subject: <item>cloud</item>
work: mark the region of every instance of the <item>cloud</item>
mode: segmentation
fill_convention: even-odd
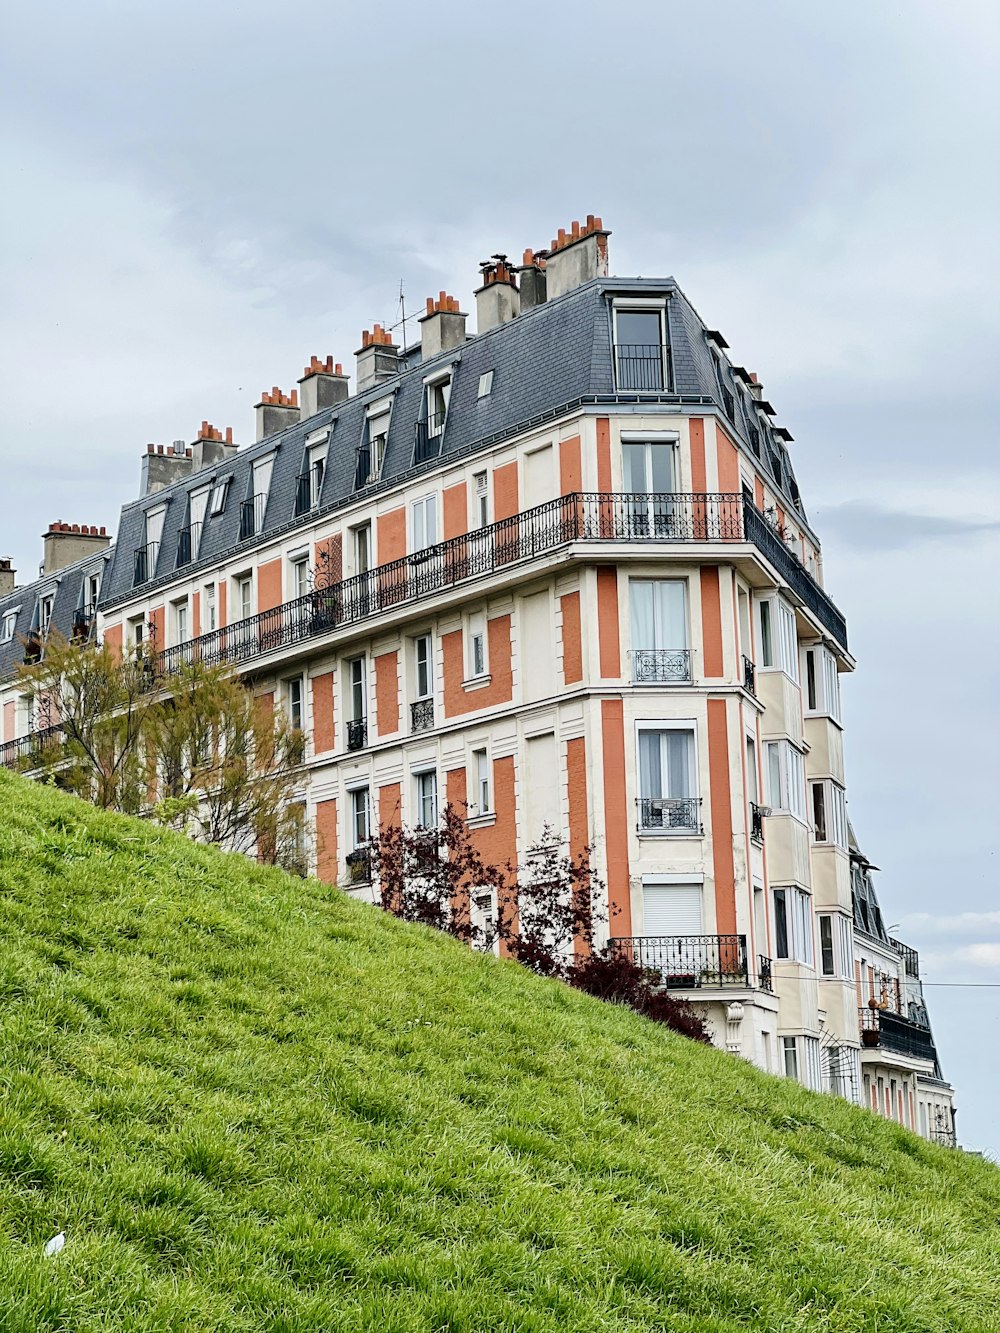
[[[962,542],[986,533],[1000,533],[1000,519],[980,518],[962,518],[900,510],[861,500],[853,500],[836,505],[816,508],[816,519],[825,535],[832,535],[849,547],[871,551],[894,551],[933,541]]]
[[[986,912],[964,912],[952,915],[937,915],[929,913],[915,913],[903,917],[899,928],[905,932],[925,934],[955,934],[968,935],[984,930],[1000,927],[1000,911],[988,911]]]

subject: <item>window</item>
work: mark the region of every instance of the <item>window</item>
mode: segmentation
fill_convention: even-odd
[[[487,671],[486,648],[486,632],[485,617],[480,613],[470,617],[468,623],[467,654],[466,668],[468,680],[475,679],[485,675]]]
[[[746,776],[748,796],[749,801],[756,805],[760,805],[756,750],[756,744],[754,738],[748,735],[745,737],[746,757]]]
[[[240,535],[241,539],[259,534],[263,529],[270,483],[274,460],[274,454],[253,462],[251,481],[251,493],[242,510]]]
[[[618,387],[623,390],[656,391],[666,388],[665,351],[663,332],[663,308],[616,308],[614,316],[615,330],[615,355]]]
[[[173,604],[173,618],[174,644],[181,644],[187,641],[189,637],[189,621],[188,604],[186,600]]]
[[[328,443],[324,441],[307,449],[308,496],[310,508],[316,508],[320,505],[323,483],[325,475]]]
[[[781,1040],[782,1044],[783,1066],[785,1077],[798,1080],[798,1067],[796,1038],[792,1036],[783,1036]]]
[[[495,917],[495,896],[492,890],[487,889],[474,894],[472,901],[471,923],[474,932],[473,947],[488,948],[492,946]]]
[[[684,580],[649,580],[631,579],[629,583],[630,604],[632,680],[637,683],[683,683],[690,681],[690,666],[687,639],[686,584]]]
[[[765,754],[768,789],[768,804],[777,812],[788,813],[805,822],[805,802],[804,761],[802,753],[787,741],[765,742]]]
[[[811,967],[813,963],[812,913],[810,896],[801,889],[790,887],[773,889],[776,958],[800,962]]]
[[[351,660],[347,663],[349,720],[359,722],[365,720],[367,714],[366,701],[366,659],[362,656]]]
[[[428,699],[433,694],[433,674],[432,639],[430,635],[422,635],[414,640],[414,651],[416,686],[416,699]]]
[[[436,529],[436,494],[431,494],[411,503],[412,552],[418,552],[435,544],[437,540]]]
[[[794,613],[790,606],[779,597],[773,597],[758,602],[761,654],[761,667],[783,670],[793,681],[798,682],[798,647]]]
[[[638,735],[639,785],[639,831],[675,832],[688,833],[700,832],[699,802],[695,795],[695,750],[693,728],[641,728]]]
[[[235,581],[236,591],[236,603],[240,619],[248,619],[253,613],[253,584],[251,575],[239,576]]]
[[[143,617],[139,617],[129,621],[129,640],[133,648],[135,657],[140,657],[142,653],[145,630],[145,622]]]
[[[366,573],[371,569],[372,551],[371,541],[372,537],[371,523],[367,523],[354,529],[354,539],[355,573],[360,574]]]
[[[490,802],[490,758],[485,746],[480,749],[472,751],[472,765],[476,786],[476,813],[482,815],[491,809]]]
[[[350,833],[352,841],[352,850],[362,849],[370,837],[370,812],[369,789],[367,786],[355,789],[350,793],[351,825]]]
[[[437,826],[438,819],[437,796],[437,772],[432,770],[417,774],[417,821],[419,827],[430,829]]]
[[[847,849],[847,837],[846,794],[841,786],[830,779],[810,782],[811,808],[814,841],[821,843],[830,843]]]
[[[303,598],[307,595],[309,588],[309,566],[308,557],[296,556],[290,560],[290,573],[291,595],[293,599]]]
[[[675,446],[672,442],[628,442],[622,444],[623,464],[623,487],[626,493],[637,495],[672,493],[676,491]]]
[[[217,626],[216,595],[214,584],[208,584],[205,589],[205,632],[213,632]]]
[[[0,623],[0,642],[5,643],[9,642],[13,639],[16,626],[18,611],[9,611],[4,614]]]
[[[51,624],[54,602],[54,596],[48,595],[40,599],[39,606],[39,631],[43,637],[48,634]]]
[[[481,374],[478,384],[477,398],[481,399],[490,395],[492,391],[494,372],[492,369]]]
[[[473,475],[473,485],[475,508],[475,520],[477,528],[483,528],[489,525],[490,520],[488,482],[488,474],[485,470]]]
[[[295,677],[285,682],[285,699],[286,711],[289,723],[292,728],[301,731],[304,723],[304,711],[303,704],[304,694],[303,681],[301,677]]]
[[[840,722],[840,690],[836,661],[832,653],[822,647],[812,647],[805,650],[806,700],[806,712],[828,715],[835,721]]]
[[[427,431],[428,437],[436,437],[443,434],[451,390],[451,378],[449,374],[426,384]]]
[[[165,514],[165,505],[145,512],[145,539],[147,550],[147,577],[152,578],[155,573],[156,561],[161,540]]]
[[[231,475],[216,479],[212,487],[209,503],[209,517],[217,516],[224,511]]]
[[[837,975],[833,926],[833,918],[829,915],[819,915],[819,922],[821,970],[823,975],[831,977]]]
[[[356,482],[360,486],[380,478],[384,460],[390,423],[392,399],[383,399],[367,408],[367,435],[361,451]]]
[[[101,575],[96,573],[88,576],[86,583],[86,599],[85,606],[91,613],[96,610],[99,597],[101,582]]]
[[[642,889],[643,907],[643,934],[664,937],[687,937],[701,934],[704,926],[703,898],[705,893],[701,882],[666,882],[655,876],[644,876]],[[666,971],[678,976],[685,973],[691,968],[691,955],[684,944],[673,951],[667,946],[660,955]]]
[[[198,559],[202,531],[210,494],[209,488],[205,487],[191,493],[189,504],[189,552],[191,561]]]

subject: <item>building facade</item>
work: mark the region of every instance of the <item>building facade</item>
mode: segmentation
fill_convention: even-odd
[[[269,390],[256,406],[256,443],[242,449],[205,422],[195,442],[146,451],[140,499],[125,507],[100,587],[96,632],[120,651],[152,651],[164,672],[190,657],[227,663],[305,733],[299,795],[314,870],[359,897],[374,898],[362,847],[378,823],[433,824],[444,801],[462,804],[483,856],[500,866],[553,832],[572,853],[587,845],[608,894],[605,934],[703,1011],[717,1043],[767,1069],[862,1102],[930,1136],[951,1090],[941,1079],[918,986],[905,948],[859,925],[859,858],[847,822],[839,680],[853,669],[844,617],[823,588],[821,548],[799,494],[784,430],[755,375],[732,363],[723,335],[706,327],[675,281],[609,277],[608,232],[592,217],[514,267],[499,255],[482,268],[474,336],[454,296],[428,300],[417,346],[401,347],[377,324],[357,350],[354,393],[339,363],[313,357],[294,391]],[[31,719],[4,706],[3,742],[17,750]],[[893,972],[900,981],[884,1009],[874,977]],[[897,1049],[914,1035],[900,1023],[927,1033],[920,1053]],[[15,632],[23,633],[30,595],[23,589]]]

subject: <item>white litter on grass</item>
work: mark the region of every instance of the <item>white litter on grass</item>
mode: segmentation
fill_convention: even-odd
[[[65,1245],[65,1232],[60,1231],[45,1244],[43,1253],[47,1257],[58,1255]]]

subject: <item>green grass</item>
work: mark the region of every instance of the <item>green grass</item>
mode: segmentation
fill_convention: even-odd
[[[813,1095],[614,1008],[361,906],[320,884],[290,879],[0,773],[0,1330],[184,1330],[369,1330],[380,1333],[608,1330],[911,1332],[1000,1329],[1000,1172],[991,1164],[934,1146],[841,1101]],[[68,1240],[59,1257],[43,1258],[44,1241],[64,1229]]]

